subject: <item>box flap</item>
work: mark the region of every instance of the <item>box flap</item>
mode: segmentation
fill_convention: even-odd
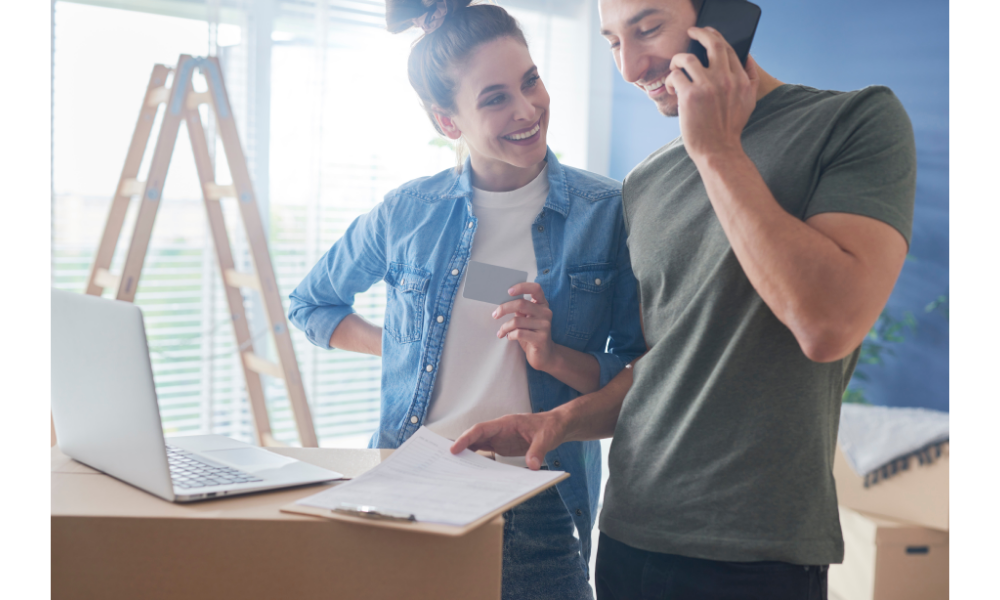
[[[884,517],[890,520],[907,522],[932,528],[947,531],[949,526],[949,454],[947,443],[942,448],[942,456],[929,465],[920,465],[916,459],[911,459],[907,470],[865,488],[863,477],[857,475],[849,465],[838,443],[836,451],[833,473],[836,481],[838,504],[870,514]]]
[[[52,447],[51,502],[51,517],[118,517],[141,518],[310,520],[314,517],[281,513],[279,507],[321,491],[326,484],[312,485],[275,491],[267,491],[187,503],[172,503],[74,461],[57,449]],[[364,450],[268,448],[279,453],[355,476],[381,461],[392,450]]]

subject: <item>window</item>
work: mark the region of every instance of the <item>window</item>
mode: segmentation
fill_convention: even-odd
[[[429,175],[454,165],[454,153],[433,130],[406,79],[406,61],[416,30],[393,36],[384,31],[384,3],[364,0],[275,0],[161,0],[60,0],[56,3],[54,89],[54,169],[53,286],[82,292],[98,244],[152,66],[157,63],[173,66],[179,54],[219,55],[242,141],[269,228],[271,257],[284,298],[355,217],[371,209],[390,190],[415,177]],[[252,422],[187,135],[181,127],[135,302],[144,310],[165,433],[172,434],[217,433],[248,441],[252,436]],[[521,22],[552,98],[550,145],[567,165],[587,166],[588,93],[589,3],[579,0],[503,3]],[[378,424],[380,359],[317,349],[295,330],[292,337],[321,445],[364,446]],[[263,377],[275,438],[296,444],[297,435],[282,381]],[[236,261],[251,266],[236,207],[223,201]],[[356,307],[364,317],[380,324],[385,301],[384,284],[357,298]],[[137,205],[132,206],[111,269],[121,270]],[[259,347],[269,339],[262,315],[251,327]],[[216,143],[217,181],[229,181],[221,146]],[[142,179],[153,152],[150,143],[140,175]],[[247,293],[250,312],[257,295]]]

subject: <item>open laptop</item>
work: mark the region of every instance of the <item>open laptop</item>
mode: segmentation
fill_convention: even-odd
[[[176,503],[342,479],[343,475],[219,435],[196,435],[164,439],[141,310],[130,303],[52,289],[51,320],[51,342],[52,414],[60,450],[74,459],[143,490]]]

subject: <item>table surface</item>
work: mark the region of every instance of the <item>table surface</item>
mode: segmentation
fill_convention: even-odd
[[[270,491],[188,503],[172,503],[95,470],[68,457],[56,446],[51,449],[51,513],[52,517],[67,516],[117,517],[154,517],[158,518],[305,521],[320,520],[314,517],[279,512],[280,507],[321,491],[336,483],[318,484],[276,491]],[[355,477],[378,464],[393,451],[389,450],[306,448],[281,447],[267,450],[342,473],[348,477]]]

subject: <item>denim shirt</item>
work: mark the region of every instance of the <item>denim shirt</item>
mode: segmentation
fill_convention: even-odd
[[[315,345],[327,349],[333,332],[342,319],[353,312],[354,297],[382,279],[386,282],[387,298],[382,338],[381,410],[379,428],[372,438],[370,448],[397,448],[423,424],[429,413],[429,405],[456,294],[470,256],[477,225],[472,202],[471,167],[468,159],[460,174],[454,169],[408,182],[392,192],[370,212],[357,218],[291,294],[289,318]],[[600,386],[606,385],[622,368],[646,349],[640,326],[637,285],[632,272],[622,213],[621,184],[590,172],[560,165],[552,151],[547,152],[549,191],[544,207],[531,225],[539,282],[553,313],[551,335],[553,342],[595,356],[600,367]],[[601,479],[600,442],[566,442],[544,457],[549,468],[571,473],[557,488],[578,529],[584,561],[588,563]],[[527,367],[528,390],[533,412],[548,411],[581,395],[577,391],[546,373]]]

